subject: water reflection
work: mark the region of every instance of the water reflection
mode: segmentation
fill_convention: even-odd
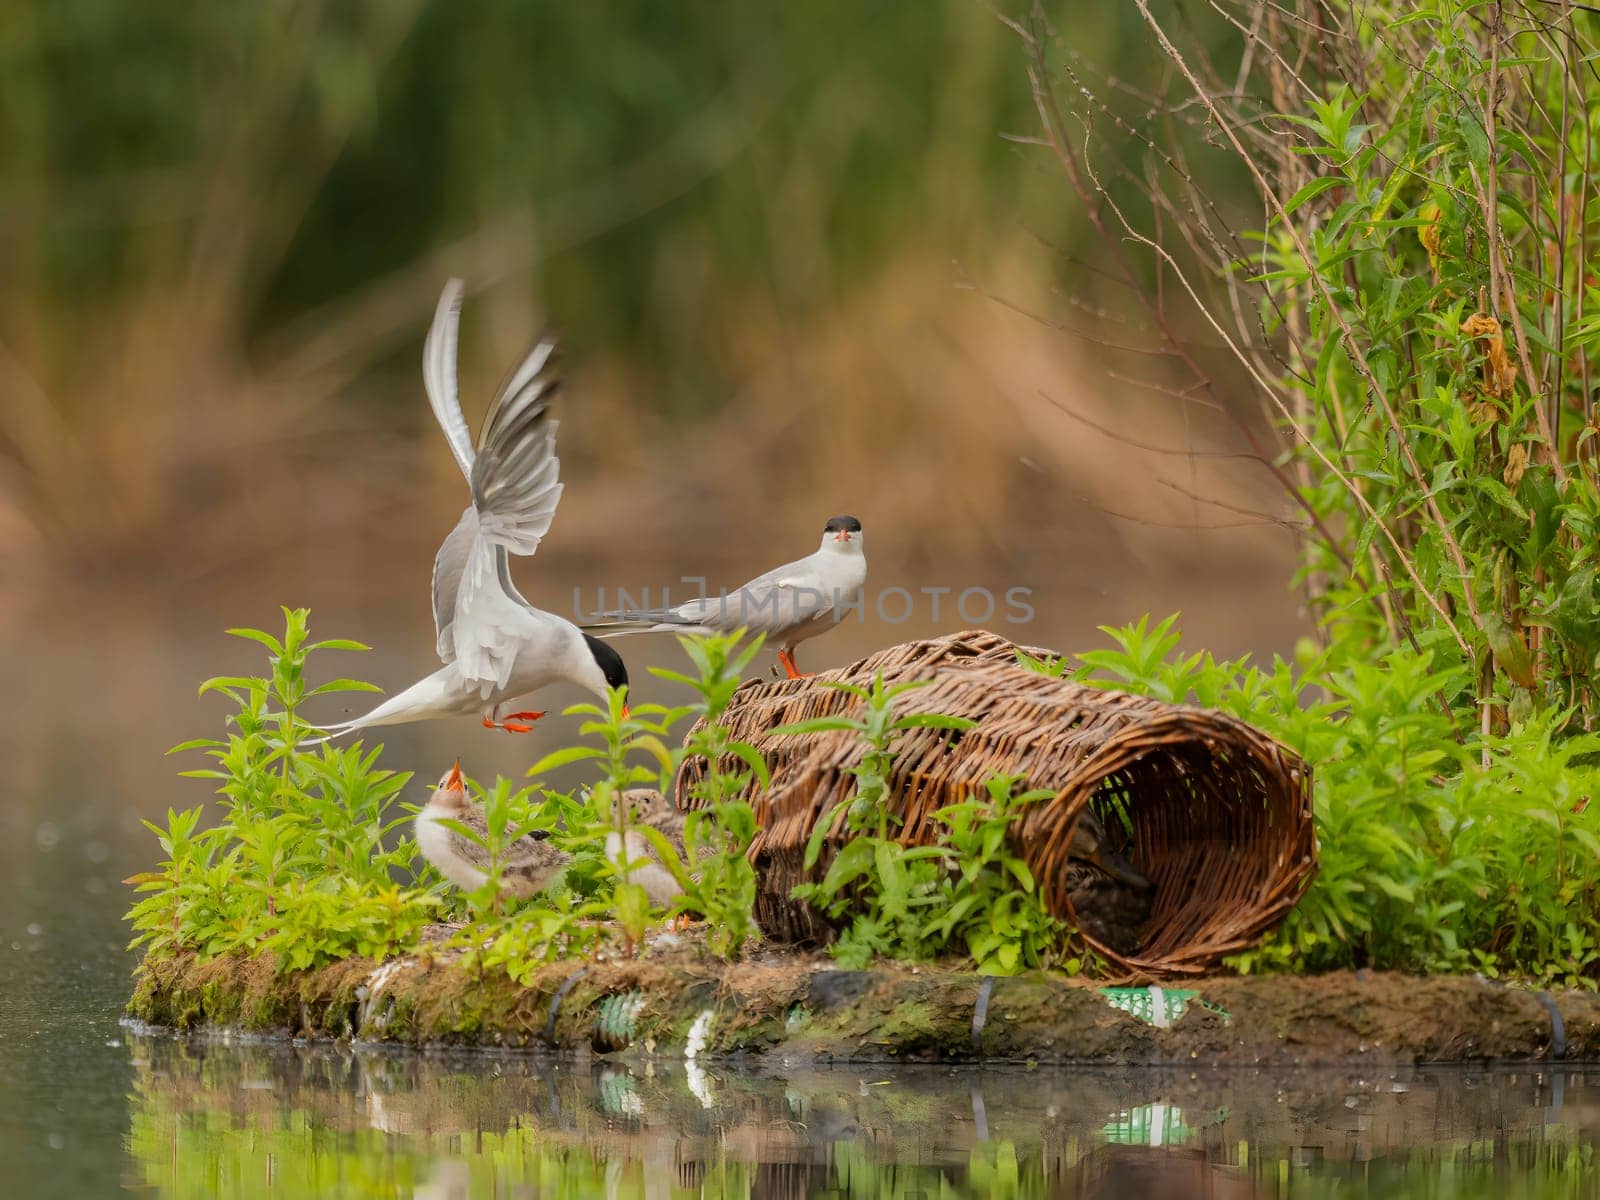
[[[230,1045],[133,1035],[127,1184],[163,1196],[475,1196],[1080,1197],[1586,1196],[1600,1194],[1593,1156],[1600,1088],[1585,1074],[1462,1071],[1296,1074],[829,1068],[763,1074],[708,1067],[694,1090],[681,1064],[562,1063],[508,1056],[433,1056],[260,1044]]]

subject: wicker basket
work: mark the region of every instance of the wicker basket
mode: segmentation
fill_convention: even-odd
[[[1225,955],[1250,947],[1296,903],[1317,869],[1309,773],[1298,756],[1243,722],[1222,714],[1053,679],[1016,665],[1016,645],[983,630],[938,639],[894,646],[848,667],[809,678],[744,684],[725,717],[732,735],[759,748],[771,768],[771,787],[752,799],[761,828],[750,850],[760,878],[756,917],[769,938],[794,944],[827,941],[832,932],[816,911],[787,897],[795,884],[818,876],[845,837],[842,813],[829,836],[823,860],[809,876],[803,869],[804,847],[816,823],[852,790],[862,743],[849,731],[774,738],[769,731],[788,722],[858,710],[861,702],[843,691],[815,686],[828,678],[868,685],[879,671],[889,683],[922,678],[933,682],[898,698],[897,711],[960,715],[978,723],[966,732],[916,728],[900,736],[890,784],[903,843],[928,845],[940,836],[933,811],[976,793],[995,774],[1020,775],[1027,787],[1053,790],[1019,824],[1020,847],[1051,909],[1077,928],[1108,961],[1134,977],[1201,973]],[[1148,916],[1125,954],[1091,935],[1074,911],[1070,893],[1078,821],[1087,807],[1099,817],[1112,847],[1156,885]],[[704,772],[705,761],[686,761],[675,789],[679,807],[690,805],[689,788]]]

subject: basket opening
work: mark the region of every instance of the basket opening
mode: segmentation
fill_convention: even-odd
[[[1084,887],[1085,868],[1068,864],[1078,888],[1069,888],[1065,898],[1075,924],[1094,941],[1132,963],[1230,946],[1271,887],[1283,831],[1273,813],[1271,782],[1256,761],[1201,737],[1160,743],[1126,761],[1098,781],[1085,806],[1102,832],[1101,860],[1123,861],[1154,885],[1153,893],[1141,895],[1137,886],[1090,872],[1091,886]],[[1085,849],[1094,824],[1073,832],[1072,848]]]

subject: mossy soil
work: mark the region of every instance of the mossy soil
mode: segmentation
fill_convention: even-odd
[[[1119,1064],[1293,1065],[1600,1059],[1600,996],[1583,990],[1545,993],[1463,977],[1344,973],[1314,976],[1210,977],[1182,982],[1218,1010],[1191,1003],[1170,1027],[1158,1028],[1112,1006],[1094,983],[1033,974],[989,980],[957,967],[881,964],[864,971],[843,971],[824,956],[772,954],[726,965],[685,944],[655,944],[643,958],[558,962],[538,969],[521,985],[500,972],[477,973],[449,951],[425,952],[380,963],[358,957],[313,970],[279,973],[271,959],[238,955],[203,962],[189,955],[145,960],[128,1013],[144,1023],[173,1028],[440,1046],[503,1047],[631,1056],[746,1056],[783,1061],[1020,1061]]]

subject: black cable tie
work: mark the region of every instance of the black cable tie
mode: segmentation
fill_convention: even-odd
[[[589,967],[583,967],[563,981],[550,1002],[547,1023],[544,1035],[547,1044],[553,1047],[557,1046],[555,1035],[556,1022],[560,1006],[566,995],[575,983],[588,972]]]
[[[982,978],[977,995],[974,1008],[971,1031],[971,1044],[975,1052],[979,1051],[980,1036],[985,1024],[990,999],[996,976],[989,975]]]
[[[1547,991],[1535,990],[1534,993],[1545,1007],[1550,1017],[1552,1037],[1551,1049],[1553,1059],[1565,1059],[1567,1046],[1564,1021],[1554,1000]]]

